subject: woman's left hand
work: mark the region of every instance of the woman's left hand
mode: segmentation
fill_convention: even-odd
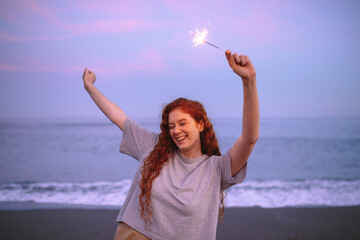
[[[236,53],[232,54],[230,50],[227,50],[225,53],[227,59],[230,66],[235,73],[241,77],[243,81],[247,81],[252,79],[256,79],[256,73],[255,69],[248,56],[244,55],[238,55],[238,53]]]

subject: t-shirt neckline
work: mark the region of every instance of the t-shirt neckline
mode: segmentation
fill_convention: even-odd
[[[179,150],[177,148],[176,153],[181,161],[182,161],[187,164],[190,164],[199,162],[204,160],[209,157],[207,156],[209,155],[203,154],[200,156],[196,158],[192,159],[188,159],[182,156]]]

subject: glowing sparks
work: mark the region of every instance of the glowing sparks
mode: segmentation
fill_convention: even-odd
[[[190,33],[195,34],[195,37],[193,38],[193,42],[196,44],[192,46],[196,46],[201,44],[204,43],[205,43],[215,48],[216,48],[221,51],[225,51],[223,50],[217,46],[208,42],[205,40],[208,34],[208,30],[205,28],[203,28],[202,31],[200,31],[197,29],[194,31],[196,32],[190,31]]]
[[[205,42],[205,38],[206,38],[208,34],[208,30],[204,28],[202,29],[204,30],[200,31],[197,28],[195,31],[195,37],[193,39],[194,44],[195,42],[195,46],[196,46]],[[193,33],[192,30],[191,33]]]

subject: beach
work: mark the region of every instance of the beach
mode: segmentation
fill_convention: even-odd
[[[328,239],[360,239],[360,166],[359,162],[360,150],[360,119],[262,119],[261,124],[262,134],[248,161],[248,168],[245,182],[228,188],[224,224],[218,224],[217,239],[269,239],[273,240]],[[69,122],[49,122],[48,123],[8,122],[0,123],[1,134],[4,140],[0,152],[0,240],[17,239],[113,239],[117,225],[115,219],[126,197],[138,165],[138,161],[118,152],[122,136],[121,132],[109,123]],[[221,150],[224,154],[236,140],[241,127],[235,119],[214,121]],[[141,125],[152,131],[158,130],[158,124],[154,121],[138,120]]]
[[[360,239],[360,206],[353,207],[333,207],[313,208],[309,207],[287,208],[269,208],[251,207],[247,208],[233,207],[226,208],[224,222],[218,225],[217,236],[217,240],[232,239],[284,239],[289,240],[312,239]],[[0,210],[0,239],[65,239],[69,240],[74,239],[112,239],[117,225],[115,219],[119,210],[109,209],[78,209],[71,208],[67,209],[51,209],[5,210]]]

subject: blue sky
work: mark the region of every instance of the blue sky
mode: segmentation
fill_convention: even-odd
[[[85,66],[97,74],[96,87],[132,117],[158,117],[163,105],[178,97],[185,97],[202,101],[212,117],[242,117],[242,82],[228,67],[224,53],[207,45],[192,47],[192,36],[189,31],[208,25],[208,41],[223,48],[248,55],[257,69],[257,77],[261,117],[360,117],[360,14],[360,1],[203,1],[107,1],[66,1],[17,0],[0,2],[0,114],[2,118],[103,119],[102,115],[83,88],[81,76]]]

